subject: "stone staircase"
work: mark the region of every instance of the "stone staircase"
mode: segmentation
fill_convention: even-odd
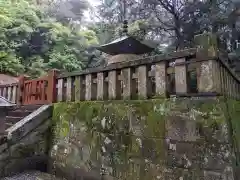
[[[14,106],[10,108],[9,109],[6,114],[5,118],[4,122],[5,120],[5,128],[4,128],[5,130],[9,128],[18,122],[22,119],[36,110],[41,106],[39,105],[26,105],[24,106]]]
[[[37,171],[46,172],[47,163],[48,159],[48,147],[49,133],[51,125],[52,107],[51,105],[17,105],[13,104],[10,106],[0,106],[0,179],[4,177],[10,177],[16,175],[14,174],[22,173],[26,171]],[[26,178],[29,179],[36,179],[35,174],[32,178]]]

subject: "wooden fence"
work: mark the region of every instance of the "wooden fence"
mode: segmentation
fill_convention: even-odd
[[[5,85],[0,86],[0,95],[4,97],[10,101],[17,104],[29,105],[32,104],[49,104],[56,101],[55,97],[56,97],[56,75],[56,71],[52,70],[46,76],[36,79],[29,80],[24,76],[20,76],[19,78],[19,82],[15,84]]]
[[[15,103],[17,102],[18,94],[18,83],[13,83],[15,84],[1,85],[0,86],[0,96],[2,96],[9,100],[10,101]]]
[[[103,68],[90,69],[83,72],[76,72],[57,76],[54,70],[46,77],[32,80],[20,81],[18,85],[10,86],[0,87],[1,95],[16,102],[17,97],[22,97],[21,104],[43,104],[55,102],[70,101],[99,100],[124,99],[143,99],[150,98],[169,97],[170,95],[187,96],[218,95],[226,95],[233,98],[240,99],[240,80],[236,75],[220,57],[205,57],[198,56],[196,49],[190,49],[179,52],[175,52],[167,55],[156,56],[129,62],[115,63]],[[16,90],[7,90],[10,88]]]

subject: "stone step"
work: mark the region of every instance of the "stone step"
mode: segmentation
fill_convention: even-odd
[[[24,117],[32,113],[34,111],[30,110],[24,110],[19,109],[12,111],[8,112],[8,116],[20,117]]]
[[[5,125],[5,129],[7,129],[14,125],[13,123],[7,123],[6,121]]]
[[[20,106],[16,106],[12,107],[10,111],[8,112],[6,117],[5,118],[3,122],[4,126],[3,124],[2,127],[3,131],[14,125],[16,123],[23,119],[23,118],[27,116],[36,110],[40,107],[42,106],[40,105],[22,105]]]
[[[29,111],[34,111],[42,106],[43,105],[21,105],[23,106],[19,106],[17,109],[24,111],[28,110]]]
[[[12,123],[15,124],[16,123],[25,117],[20,117],[10,116],[6,116],[6,121],[4,122],[8,123]]]

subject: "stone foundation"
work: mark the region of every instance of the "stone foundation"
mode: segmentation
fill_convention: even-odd
[[[169,99],[142,101],[90,102],[68,103],[60,103],[55,105],[54,115],[55,129],[55,136],[51,152],[50,171],[58,176],[63,176],[69,179],[110,179],[133,180],[208,180],[233,180],[236,166],[236,159],[232,144],[232,131],[228,124],[233,124],[234,131],[238,131],[236,123],[232,122],[237,116],[237,106],[240,110],[239,102],[232,102],[229,104],[222,98],[205,98],[199,99]],[[229,116],[229,108],[233,113]]]

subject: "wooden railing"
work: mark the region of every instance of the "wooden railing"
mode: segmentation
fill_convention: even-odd
[[[191,49],[172,53],[167,55],[157,56],[147,58],[129,62],[112,64],[104,68],[100,69],[98,68],[79,73],[79,72],[57,76],[57,102],[66,101],[102,100],[121,99],[140,99],[164,97],[169,97],[170,95],[187,96],[218,95],[224,94],[230,97],[239,98],[240,92],[240,80],[222,59],[218,57],[206,57],[198,56],[196,49]]]
[[[21,84],[19,86],[23,88],[19,90],[21,91],[20,92],[21,96],[19,100],[23,105],[34,104],[49,104],[56,101],[55,98],[56,90],[55,92],[56,80],[56,72],[57,71],[53,70],[49,72],[48,75],[37,79],[27,80],[26,81],[24,77],[23,76],[19,83]]]
[[[8,100],[14,103],[17,103],[18,91],[18,83],[13,83],[15,84],[1,85],[0,86],[0,96],[2,96],[6,98]]]
[[[221,57],[200,56],[195,48],[173,53],[167,55],[155,56],[128,62],[115,63],[103,68],[99,68],[89,69],[83,72],[75,72],[67,74],[56,75],[56,71],[51,71],[48,76],[37,79],[31,80],[20,79],[19,84],[15,85],[0,87],[1,95],[14,102],[21,104],[47,104],[55,102],[70,101],[102,100],[121,99],[141,99],[167,97],[173,95],[182,96],[223,95],[234,98],[240,99],[240,80],[233,71],[232,71]]]
[[[19,77],[19,82],[15,84],[5,85],[0,86],[0,95],[4,97],[10,101],[17,104],[27,105],[34,104],[49,104],[55,102],[56,102],[55,96],[56,98],[56,75],[57,71],[53,70],[52,70],[47,74],[49,75],[36,79],[32,79],[30,80],[26,78],[28,77],[22,76]]]

